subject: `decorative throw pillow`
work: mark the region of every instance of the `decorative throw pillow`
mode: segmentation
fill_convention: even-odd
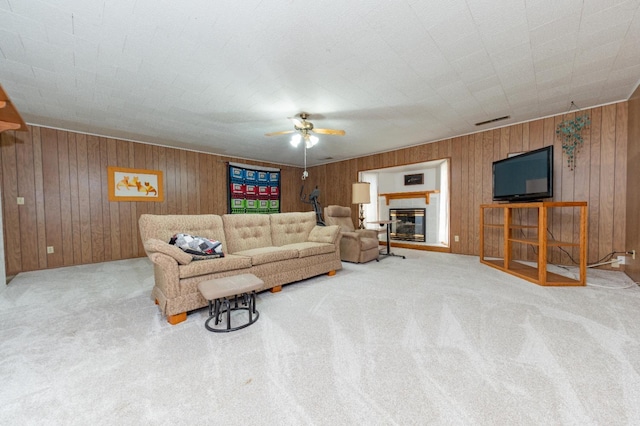
[[[311,242],[328,243],[334,243],[337,235],[338,235],[339,225],[325,226],[318,226],[316,225],[311,231],[307,239],[307,240]]]
[[[182,233],[178,233],[173,236],[169,242],[169,244],[175,245],[184,251],[184,252],[192,255],[194,260],[215,258],[218,257],[224,257],[222,250],[222,244],[218,241],[210,240],[206,238]]]

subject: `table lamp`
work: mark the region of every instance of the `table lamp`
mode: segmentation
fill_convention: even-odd
[[[352,184],[352,204],[359,204],[359,228],[364,230],[364,219],[365,219],[364,215],[363,204],[367,204],[370,203],[370,183],[366,182],[358,182]]]

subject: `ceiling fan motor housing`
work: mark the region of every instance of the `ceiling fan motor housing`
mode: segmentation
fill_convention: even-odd
[[[306,133],[312,131],[314,127],[312,123],[311,122],[303,121],[301,126],[294,126],[296,130]]]

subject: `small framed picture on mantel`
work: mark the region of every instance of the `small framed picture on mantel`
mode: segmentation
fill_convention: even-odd
[[[404,175],[404,184],[405,186],[410,185],[419,185],[424,183],[424,175],[425,174],[422,173],[418,174],[412,174]]]

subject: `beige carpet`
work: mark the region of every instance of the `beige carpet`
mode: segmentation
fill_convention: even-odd
[[[640,288],[624,288],[632,282],[623,273],[589,270],[588,283],[612,288],[543,288],[482,265],[475,257],[397,249],[408,259],[389,258],[363,265],[348,264],[334,277],[323,276],[286,286],[281,293],[258,295],[259,322],[247,328],[230,334],[214,334],[205,329],[206,310],[193,312],[186,322],[172,327],[166,323],[149,297],[153,282],[151,265],[145,258],[19,274],[0,295],[0,424],[115,425],[132,424],[267,424],[271,425],[380,424],[538,425],[640,424]]]

